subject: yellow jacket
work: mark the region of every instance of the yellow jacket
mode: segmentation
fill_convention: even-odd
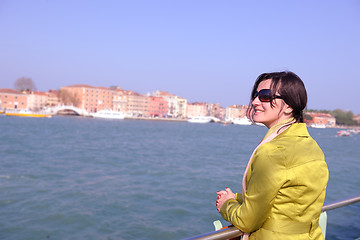
[[[241,194],[236,194],[236,200],[232,199],[225,202],[220,211],[223,218],[244,232],[251,232],[250,239],[278,240],[282,239],[293,240],[324,239],[321,230],[318,225],[318,221],[324,201],[328,179],[328,169],[324,159],[324,155],[321,149],[308,133],[305,123],[294,123],[286,130],[280,134],[271,141],[260,146],[254,154],[252,162],[247,174],[247,190],[244,195],[244,201]]]

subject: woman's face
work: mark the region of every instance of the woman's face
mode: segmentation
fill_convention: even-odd
[[[278,98],[272,99],[273,107],[271,106],[271,102],[261,102],[257,96],[252,102],[254,108],[254,112],[253,119],[256,122],[261,123],[270,128],[280,122],[291,117],[292,110],[282,99]],[[257,88],[257,92],[258,92],[264,89],[270,89],[271,83],[271,79],[261,81]],[[276,95],[280,95],[277,92]]]

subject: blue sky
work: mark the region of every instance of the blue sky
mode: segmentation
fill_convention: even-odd
[[[314,1],[302,0],[287,1],[191,0],[164,1],[156,0],[107,0],[103,1],[37,0],[28,1],[8,0],[0,0],[0,88],[13,88],[15,80],[22,76],[32,78],[39,90],[59,89],[62,85],[85,84],[108,87],[114,85],[118,85],[127,90],[133,90],[143,94],[157,90],[164,90],[188,99],[191,102],[200,101],[220,104],[225,107],[234,104],[247,104],[252,86],[257,76],[264,72],[288,70],[293,71],[303,79],[308,91],[308,108],[333,110],[339,108],[360,114],[358,95],[360,87],[360,1]]]

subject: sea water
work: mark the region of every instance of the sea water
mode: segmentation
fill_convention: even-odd
[[[266,128],[258,126],[249,126],[176,122],[128,120],[110,120],[74,117],[28,118],[0,116],[0,239],[182,239],[214,230],[212,222],[221,218],[215,207],[216,191],[230,186],[233,191],[240,192],[243,171],[252,152],[266,132]],[[325,203],[360,195],[360,135],[353,135],[349,137],[337,137],[336,132],[340,129],[309,129],[310,133],[324,151],[330,174]],[[327,212],[328,213],[327,239],[354,239],[360,236],[360,203]],[[223,225],[228,223],[222,220]]]

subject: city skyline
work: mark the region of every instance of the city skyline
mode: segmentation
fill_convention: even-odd
[[[75,1],[23,1],[1,1],[0,6],[0,25],[3,36],[0,40],[0,63],[3,67],[0,73],[0,85],[5,88],[13,88],[13,83],[20,77],[31,77],[39,90],[44,91],[74,84],[85,84],[108,87],[115,85],[144,94],[158,90],[164,90],[187,99],[191,102],[220,103],[223,107],[235,104],[248,104],[251,88],[257,76],[264,72],[288,70],[295,72],[303,79],[308,91],[308,109],[327,110],[341,109],[350,110],[355,114],[360,114],[360,107],[356,98],[360,80],[356,70],[360,59],[360,18],[359,14],[360,4],[356,1],[305,1],[247,2],[229,1],[225,3],[216,1],[113,1]]]
[[[75,86],[80,86],[82,85],[91,87],[96,88],[103,88],[110,89],[113,87],[120,87],[122,90],[127,91],[135,92],[136,93],[145,96],[154,96],[153,93],[157,91],[166,92],[172,95],[174,95],[182,98],[184,97],[180,96],[175,93],[162,89],[158,89],[154,91],[145,93],[141,93],[131,89],[124,89],[120,86],[119,85],[106,87],[107,86],[92,86],[88,84],[84,83],[85,84],[71,84],[66,86],[62,86],[58,89],[49,89],[44,91],[45,92],[56,91],[60,91],[62,87]],[[209,102],[198,100],[200,101],[193,101],[195,102],[188,101],[188,103],[197,103],[216,104],[220,104],[220,106],[226,108],[226,107],[230,107],[236,105],[245,106],[249,105],[249,101],[248,103],[234,103],[227,105],[223,105],[219,102]],[[308,110],[313,111],[311,110],[320,111],[332,111],[337,109],[312,109],[308,107],[304,111]],[[346,111],[350,111],[355,115],[360,115],[360,114],[356,114],[352,109],[346,109],[336,108],[338,109]],[[38,90],[34,91],[35,92],[43,92],[39,90]],[[9,89],[16,89],[13,87]],[[0,85],[0,89],[2,88]],[[184,98],[184,99],[189,100],[185,98]]]

